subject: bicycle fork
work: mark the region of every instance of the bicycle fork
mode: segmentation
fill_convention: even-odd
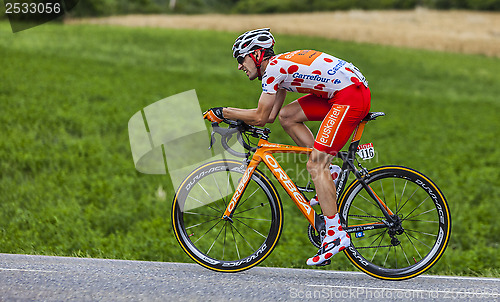
[[[222,219],[232,222],[232,216],[237,206],[239,201],[249,182],[255,170],[259,163],[258,161],[252,161],[248,165],[231,199],[228,204],[224,213]]]

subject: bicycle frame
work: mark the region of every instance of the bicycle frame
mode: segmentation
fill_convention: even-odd
[[[246,170],[237,187],[236,190],[227,207],[223,217],[231,217],[233,211],[236,207],[241,195],[248,183],[253,172],[260,163],[264,162],[292,199],[303,215],[304,215],[311,225],[315,226],[316,213],[310,205],[309,205],[307,200],[288,176],[280,165],[272,155],[274,153],[285,153],[306,154],[310,154],[312,150],[311,148],[301,147],[279,144],[273,144],[261,138],[258,144],[258,148],[248,165]]]
[[[263,161],[311,225],[320,233],[320,230],[324,229],[324,220],[310,205],[307,199],[277,161],[271,154],[276,153],[311,154],[312,148],[294,146],[281,144],[269,143],[267,138],[260,138],[257,149],[248,164],[246,170],[225,210],[222,219],[231,220],[232,214],[238,203],[253,173],[259,164]],[[353,172],[368,193],[377,203],[388,222],[387,224],[379,222],[370,224],[356,225],[344,228],[349,233],[378,228],[385,228],[391,225],[393,220],[391,211],[369,186],[363,179],[366,175],[366,171],[360,172],[354,165],[355,154],[362,134],[367,121],[362,121],[355,130],[348,152],[338,152],[337,157],[343,159],[343,172],[339,177],[337,192],[337,196],[341,196],[350,172]]]

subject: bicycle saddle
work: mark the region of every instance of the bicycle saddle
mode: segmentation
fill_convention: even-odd
[[[374,120],[379,117],[381,116],[385,116],[385,113],[383,112],[371,112],[367,114],[367,116],[362,120],[365,121],[370,121]]]

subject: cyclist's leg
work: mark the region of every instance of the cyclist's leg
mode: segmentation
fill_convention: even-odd
[[[314,136],[308,127],[303,123],[306,121],[321,121],[329,111],[331,106],[328,102],[328,100],[317,97],[313,95],[309,94],[298,99],[283,107],[279,114],[279,120],[284,130],[285,130],[298,146],[307,147],[312,147],[314,142]]]
[[[335,185],[324,175],[329,175],[327,166],[325,162],[329,157],[326,155],[333,155],[340,151],[345,144],[356,127],[369,111],[370,105],[370,94],[369,89],[363,86],[355,84],[344,89],[335,94],[334,98],[331,100],[332,106],[321,125],[315,141],[313,151],[308,162],[308,168],[313,178],[321,207],[325,216],[325,220],[327,228],[327,234],[323,239],[322,246],[315,256],[307,260],[307,265],[320,265],[350,244],[350,239],[348,234],[342,230],[337,210],[335,189]]]
[[[352,133],[368,112],[370,107],[370,90],[361,84],[354,84],[336,93],[330,101],[332,105],[330,110],[324,119],[321,125],[315,140],[314,147],[316,158],[311,155],[308,165],[311,173],[315,173],[322,176],[330,174],[323,161],[327,159],[326,155],[320,156],[320,153],[334,155],[343,148],[349,139]],[[330,216],[337,214],[336,203],[336,194],[330,194],[330,190],[331,182],[327,181],[327,178],[321,177],[317,178],[318,184],[312,174],[316,188],[321,207],[325,215]],[[326,186],[326,189],[322,190],[321,186]],[[314,160],[317,158],[321,160]]]
[[[337,213],[336,198],[336,189],[330,173],[329,166],[333,159],[333,155],[316,150],[314,147],[307,163],[307,169],[310,174],[315,185],[317,195],[320,202],[321,208],[324,215],[332,216]]]

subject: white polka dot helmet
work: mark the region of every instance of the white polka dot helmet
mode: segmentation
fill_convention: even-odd
[[[262,28],[264,29],[259,29],[248,31],[241,35],[236,39],[234,44],[232,48],[234,58],[243,57],[251,52],[255,49],[260,48],[268,49],[273,47],[275,43],[275,40],[273,36],[270,32],[270,28]]]

